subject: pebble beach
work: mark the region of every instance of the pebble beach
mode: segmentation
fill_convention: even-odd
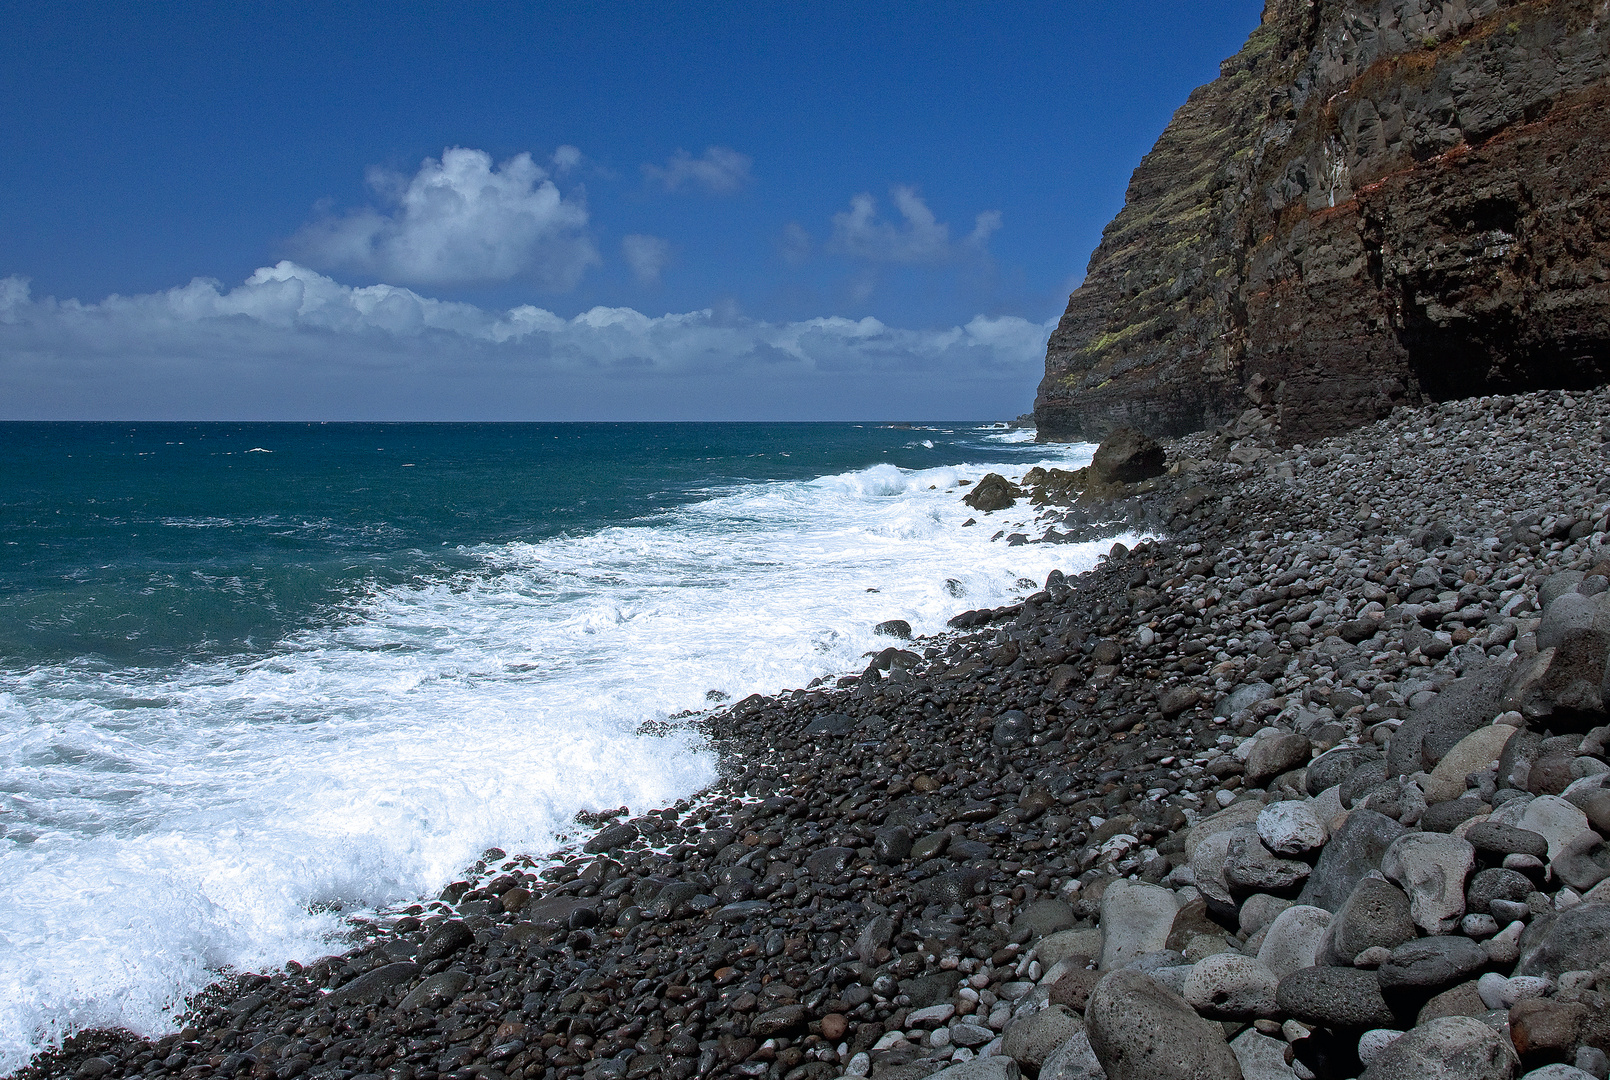
[[[897,624],[863,671],[673,721],[698,727],[719,755],[722,779],[695,798],[637,816],[606,811],[578,819],[576,845],[559,853],[490,850],[439,896],[353,923],[347,950],[304,966],[230,975],[190,1002],[174,1033],[154,1042],[114,1031],[79,1032],[16,1077],[253,1077],[259,1080],[619,1080],[716,1078],[922,1080],[1257,1078],[1573,1080],[1610,1075],[1610,686],[1610,388],[1453,401],[1409,410],[1312,446],[1280,446],[1255,408],[1226,427],[1168,443],[1165,474],[1071,503],[1019,476],[1038,524],[999,543],[1049,543],[1128,530],[1147,538],[1080,575],[1054,573],[1020,604],[959,614],[946,634],[907,640]]]

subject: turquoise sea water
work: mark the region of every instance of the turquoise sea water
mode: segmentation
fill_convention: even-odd
[[[489,844],[539,854],[554,847],[578,809],[667,804],[711,781],[714,759],[689,731],[642,735],[642,723],[706,705],[709,693],[769,692],[862,667],[876,621],[902,617],[929,634],[959,610],[1007,601],[1055,568],[1082,570],[1104,545],[1008,547],[989,538],[1025,512],[966,529],[961,480],[1043,464],[1081,465],[1091,446],[1036,447],[1024,434],[979,425],[723,424],[0,424],[0,1070],[79,1026],[111,1024],[161,1031],[178,1002],[227,967],[252,968],[326,953],[341,910],[394,903],[432,892]]]

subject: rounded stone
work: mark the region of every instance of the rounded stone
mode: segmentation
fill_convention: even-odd
[[[1165,949],[1178,908],[1176,897],[1172,890],[1160,886],[1120,879],[1107,888],[1101,899],[1100,921],[1103,938],[1100,966],[1105,970],[1120,968],[1141,956]]]
[[[1411,917],[1409,898],[1400,890],[1380,877],[1368,877],[1361,880],[1333,919],[1329,951],[1334,958],[1349,965],[1365,950],[1377,947],[1391,948],[1416,937],[1416,929]]]
[[[1216,1019],[1242,1020],[1276,1015],[1275,995],[1278,979],[1272,971],[1257,959],[1232,953],[1221,953],[1203,959],[1192,966],[1184,982],[1182,997],[1200,1014]]]
[[[1367,1066],[1374,1062],[1385,1048],[1405,1033],[1401,1030],[1386,1028],[1375,1028],[1365,1032],[1359,1037],[1357,1053],[1361,1063]]]
[[[1431,934],[1447,933],[1465,912],[1465,881],[1474,866],[1474,848],[1466,840],[1446,834],[1420,832],[1403,835],[1393,842],[1384,855],[1381,864],[1384,873],[1404,887],[1410,899],[1412,918],[1416,924]]]
[[[1322,846],[1327,838],[1328,831],[1306,802],[1287,800],[1270,804],[1259,814],[1256,825],[1259,838],[1269,850],[1279,855],[1298,856]]]
[[[1554,876],[1579,892],[1586,892],[1610,876],[1610,847],[1596,832],[1585,830],[1563,846],[1551,862],[1551,870]]]
[[[1280,775],[1305,763],[1309,758],[1310,744],[1306,736],[1294,733],[1283,733],[1264,736],[1257,739],[1246,761],[1245,773],[1248,783],[1254,783]]]
[[[1185,1000],[1140,972],[1120,969],[1103,978],[1092,995],[1085,1020],[1091,1044],[1108,1080],[1202,1080],[1206,1078],[1238,1078],[1241,1074],[1237,1060],[1227,1044],[1222,1026],[1199,1017]]]
[[[1470,879],[1466,889],[1467,910],[1478,913],[1492,913],[1491,904],[1495,901],[1505,901],[1523,903],[1534,888],[1530,879],[1518,871],[1500,867],[1495,867],[1479,871]]]
[[[1298,970],[1282,978],[1277,987],[1276,998],[1279,1009],[1300,1021],[1332,1028],[1358,1030],[1392,1025],[1395,1018],[1385,1001],[1375,972],[1351,968],[1317,966]]]
[[[1519,1063],[1506,1038],[1495,1029],[1474,1018],[1459,1016],[1438,1018],[1416,1027],[1384,1047],[1363,1074],[1361,1080],[1511,1080]]]
[[[1542,858],[1548,854],[1548,842],[1541,834],[1491,821],[1482,821],[1471,826],[1464,832],[1464,837],[1477,851],[1500,859],[1508,854],[1527,854]]]
[[[1224,881],[1234,890],[1242,893],[1253,892],[1286,893],[1294,891],[1311,872],[1309,864],[1297,859],[1281,858],[1271,853],[1258,838],[1255,832],[1250,830],[1231,839],[1223,868]]]
[[[1242,934],[1249,938],[1268,925],[1283,911],[1291,906],[1293,902],[1287,899],[1275,897],[1268,894],[1258,893],[1247,898],[1242,904],[1238,914],[1238,925]]]
[[[1299,969],[1311,966],[1318,962],[1319,951],[1333,919],[1329,911],[1308,905],[1296,905],[1281,912],[1269,925],[1258,954],[1259,961],[1272,972],[1277,979]]]
[[[872,846],[875,858],[881,863],[890,864],[901,862],[910,855],[914,843],[914,839],[910,829],[903,825],[889,825],[874,830]]]
[[[1526,928],[1519,943],[1519,958],[1515,971],[1517,975],[1557,975],[1564,971],[1596,969],[1599,965],[1610,961],[1610,903],[1587,902],[1558,914],[1537,919]]]
[[[1285,1059],[1288,1047],[1284,1039],[1266,1036],[1255,1028],[1248,1028],[1231,1040],[1230,1046],[1240,1066],[1243,1080],[1290,1080],[1295,1075]]]
[[[1382,857],[1391,844],[1407,830],[1397,822],[1371,810],[1354,810],[1333,833],[1323,850],[1297,901],[1336,911],[1353,891],[1355,886],[1369,871],[1379,869]]]
[[[1472,977],[1487,966],[1490,957],[1482,946],[1466,938],[1454,936],[1440,936],[1418,939],[1393,948],[1388,959],[1376,972],[1383,990],[1412,989],[1422,991],[1437,991]]]
[[[1564,799],[1553,795],[1542,795],[1527,803],[1518,822],[1520,828],[1540,834],[1545,838],[1548,847],[1547,856],[1552,860],[1569,841],[1590,828],[1588,819],[1582,811]]]
[[[1104,1080],[1104,1074],[1099,1059],[1091,1046],[1087,1033],[1081,1030],[1052,1052],[1041,1066],[1038,1080]]]
[[[1037,1072],[1047,1057],[1071,1037],[1085,1030],[1084,1020],[1066,1006],[1054,1004],[1014,1021],[1004,1030],[1002,1052],[1033,1072]]]
[[[1596,1074],[1566,1063],[1553,1063],[1525,1073],[1519,1080],[1601,1080]]]

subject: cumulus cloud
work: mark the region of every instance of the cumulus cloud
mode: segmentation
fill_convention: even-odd
[[[678,150],[664,166],[644,164],[641,170],[649,180],[663,185],[667,191],[679,191],[686,187],[700,188],[711,194],[732,194],[750,182],[753,159],[727,147],[709,146],[701,157],[695,158],[684,150]]]
[[[496,167],[484,151],[453,146],[438,159],[427,158],[412,177],[384,170],[371,170],[369,184],[386,208],[365,207],[339,216],[329,216],[305,226],[289,243],[298,257],[317,267],[346,269],[407,283],[436,285],[507,280],[525,275],[548,289],[570,290],[600,258],[587,234],[588,210],[579,191],[563,196],[546,171],[524,152]],[[554,167],[563,172],[581,162],[580,152],[567,145],[554,154]]]
[[[86,302],[33,297],[24,278],[0,279],[0,396],[12,418],[321,418],[329,419],[824,418],[984,416],[1018,410],[1036,380],[1054,319],[1039,324],[1015,317],[977,317],[962,326],[920,330],[891,327],[874,318],[771,322],[710,309],[652,317],[632,309],[597,307],[568,319],[529,304],[501,311],[436,299],[393,285],[352,287],[291,262],[280,262],[231,289],[204,278],[163,292]]]
[[[972,232],[958,242],[952,243],[949,224],[939,222],[914,187],[896,185],[891,192],[892,200],[903,221],[899,225],[883,220],[879,215],[875,199],[867,192],[852,197],[849,210],[835,214],[832,220],[832,235],[826,247],[830,252],[869,262],[913,264],[935,264],[949,262],[969,253],[982,253],[991,235],[1001,226],[1000,211],[990,210],[977,214]]]
[[[670,245],[665,239],[649,235],[631,234],[622,238],[622,254],[637,280],[643,285],[657,285],[660,281],[663,270],[670,260]]]

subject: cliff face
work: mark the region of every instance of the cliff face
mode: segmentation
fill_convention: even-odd
[[[1268,0],[1261,25],[1215,81],[1194,91],[1132,176],[1124,208],[1110,224],[1050,343],[1035,409],[1041,439],[1097,438],[1125,424],[1156,434],[1178,434],[1231,419],[1251,405],[1270,407],[1281,439],[1299,442],[1386,414],[1394,404],[1477,394],[1599,384],[1610,374],[1610,0]]]

